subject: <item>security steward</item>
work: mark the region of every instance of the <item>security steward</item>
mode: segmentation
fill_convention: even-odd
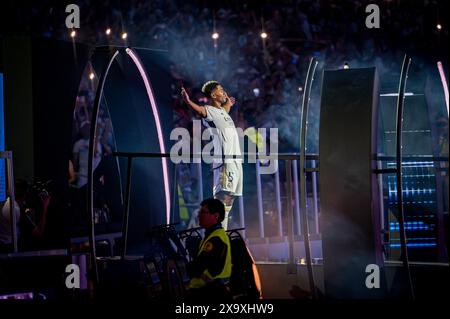
[[[191,279],[187,296],[187,299],[194,301],[227,301],[231,300],[231,296],[228,285],[231,274],[232,267],[231,258],[231,250],[230,239],[223,228],[221,223],[225,215],[225,208],[222,202],[217,199],[210,198],[204,200],[201,204],[201,208],[199,214],[199,223],[201,227],[205,228],[205,234],[204,239],[200,242],[198,255],[187,265],[187,270]]]

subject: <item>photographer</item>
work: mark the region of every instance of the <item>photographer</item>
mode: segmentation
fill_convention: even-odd
[[[24,204],[24,208],[21,214],[19,224],[20,232],[19,245],[22,250],[36,250],[42,248],[44,244],[44,234],[48,210],[51,197],[46,189],[46,185],[41,183],[36,183],[30,187],[25,197]]]

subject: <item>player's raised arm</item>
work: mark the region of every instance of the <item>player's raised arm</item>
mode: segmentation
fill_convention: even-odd
[[[184,87],[182,87],[181,92],[183,98],[186,103],[195,111],[201,116],[203,117],[207,117],[207,115],[206,108],[195,103],[191,101],[189,96]]]

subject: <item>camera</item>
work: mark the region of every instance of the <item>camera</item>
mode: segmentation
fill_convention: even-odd
[[[24,200],[24,206],[29,209],[33,209],[40,208],[42,204],[41,203],[41,198],[50,196],[51,192],[50,190],[51,188],[52,181],[50,180],[46,182],[41,182],[39,181],[35,182],[29,186]]]

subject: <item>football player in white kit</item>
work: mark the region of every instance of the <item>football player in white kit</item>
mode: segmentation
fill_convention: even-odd
[[[181,93],[185,102],[205,120],[207,126],[216,129],[212,131],[215,136],[213,138],[213,143],[215,150],[214,154],[218,154],[217,149],[221,150],[220,154],[227,155],[241,155],[239,140],[239,136],[233,121],[229,114],[231,108],[235,103],[235,99],[228,96],[221,85],[216,81],[208,81],[202,86],[202,91],[209,99],[209,104],[201,106],[191,101],[186,91],[183,87]],[[222,224],[226,231],[228,224],[228,216],[233,204],[235,198],[242,195],[243,182],[242,163],[242,158],[226,158],[225,160],[219,159],[214,159],[213,164],[214,180],[213,193],[214,197],[222,201],[225,207],[225,218]]]

